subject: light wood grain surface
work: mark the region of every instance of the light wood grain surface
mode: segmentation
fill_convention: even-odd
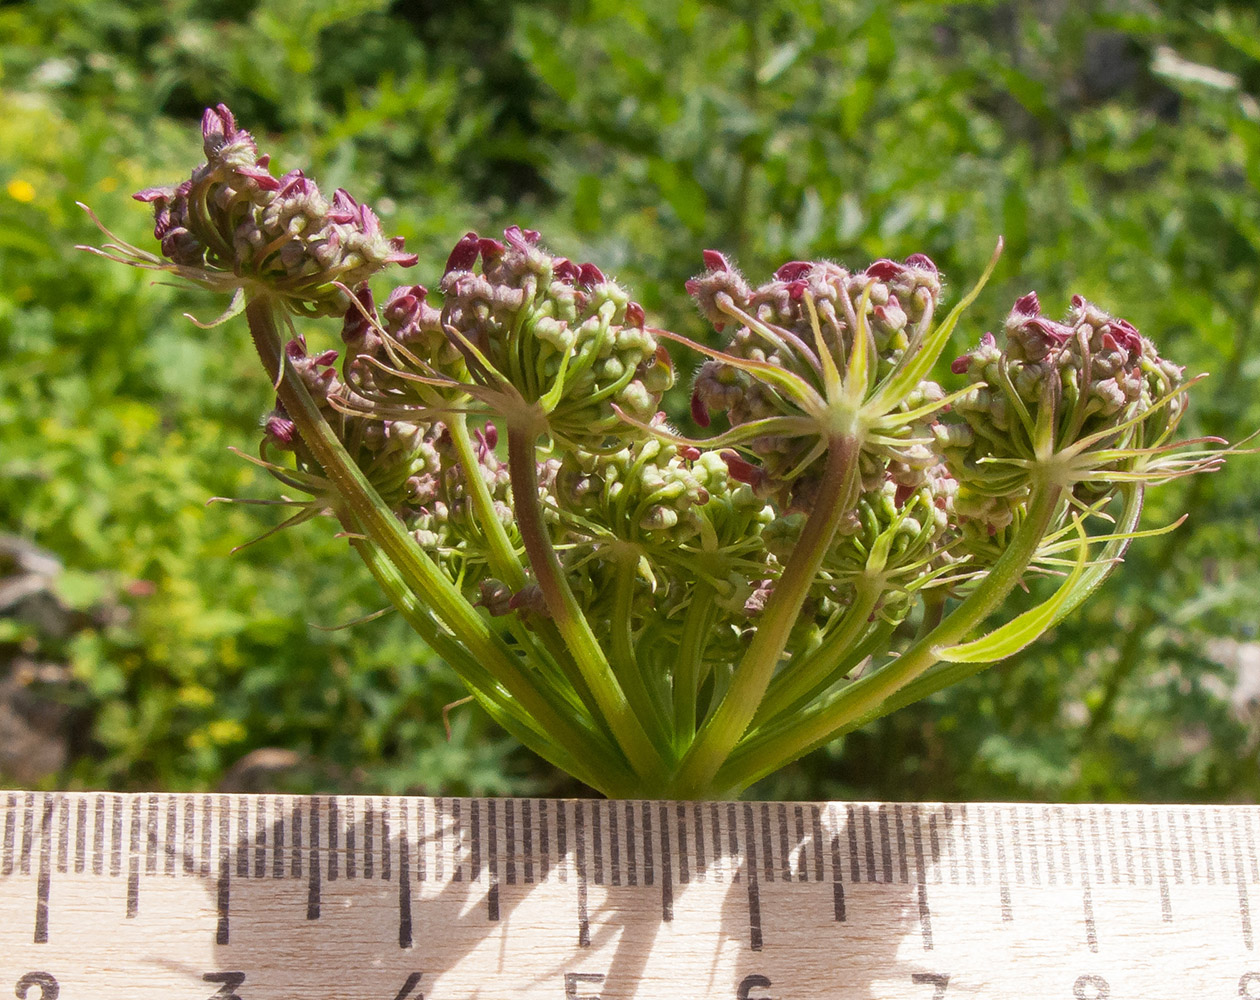
[[[838,1000],[858,998],[1260,998],[1260,959],[1255,950],[1252,907],[1260,879],[1257,807],[842,803],[693,803],[575,800],[0,793],[0,992],[31,1000],[174,998],[197,1000],[451,1000],[461,998]]]

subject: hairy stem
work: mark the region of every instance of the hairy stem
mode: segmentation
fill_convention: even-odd
[[[703,679],[703,659],[709,631],[714,618],[716,591],[711,584],[702,581],[696,583],[684,620],[681,640],[679,644],[675,669],[673,691],[675,738],[679,747],[688,747],[696,734],[699,689]]]
[[[904,653],[873,674],[869,674],[846,688],[825,708],[783,732],[765,740],[751,739],[747,746],[732,753],[714,782],[720,791],[744,787],[834,738],[838,733],[879,708],[884,701],[929,669],[938,659],[936,650],[959,642],[1000,604],[1022,577],[1054,517],[1063,488],[1053,484],[1035,487],[1025,518],[1008,547],[974,591],[925,636],[914,642]]]
[[[518,421],[508,421],[509,468],[519,529],[534,575],[553,621],[570,649],[607,725],[637,774],[649,785],[661,778],[663,763],[659,752],[631,707],[569,586],[547,530],[540,501],[536,454],[537,428]]]
[[[864,578],[858,583],[852,604],[841,621],[821,645],[798,664],[791,664],[772,680],[753,720],[753,729],[761,722],[768,721],[797,702],[800,698],[816,688],[820,682],[833,675],[835,669],[847,656],[858,639],[869,626],[871,617],[880,596],[879,582]]]
[[[763,697],[824,556],[846,511],[850,508],[856,487],[860,442],[855,435],[839,435],[829,440],[826,462],[813,508],[789,559],[766,604],[755,635],[735,671],[725,696],[701,729],[679,770],[672,793],[689,799],[705,792],[721,765],[744,734]]]
[[[248,302],[246,314],[256,349],[286,411],[315,460],[319,462],[360,531],[372,541],[396,569],[411,594],[423,594],[438,617],[472,655],[546,731],[567,734],[566,740],[579,747],[591,741],[573,726],[569,709],[552,704],[521,668],[519,661],[424,551],[418,547],[394,514],[390,511],[346,451],[285,356],[275,318],[275,303],[261,296]]]

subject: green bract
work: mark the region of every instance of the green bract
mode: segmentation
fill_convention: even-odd
[[[789,261],[756,288],[714,250],[688,289],[723,340],[717,348],[653,328],[625,290],[595,267],[549,253],[536,233],[512,227],[501,241],[468,234],[455,245],[432,298],[421,284],[398,287],[378,306],[366,279],[388,263],[415,263],[348,194],[327,203],[299,172],[274,180],[251,140],[220,105],[202,123],[207,161],[181,186],[147,191],[164,257],[112,243],[106,255],[235,293],[278,398],[257,459],[288,489],[289,524],[330,514],[398,609],[499,723],[542,756],[608,795],[703,797],[730,794],[839,735],[957,680],[1026,645],[1078,605],[1114,566],[1135,536],[1146,485],[1219,466],[1222,451],[1174,449],[1169,441],[1185,411],[1186,381],[1145,336],[1078,297],[1061,323],[1043,317],[1035,294],[1018,299],[999,338],[989,334],[951,366],[959,385],[945,388],[931,378],[976,287],[941,319],[942,277],[924,254],[851,271],[832,262]],[[681,436],[657,409],[675,377],[663,340],[687,343],[706,357],[693,380],[692,417],[702,427],[723,423],[703,440]],[[976,634],[1013,588],[1039,573],[1063,577],[1050,599],[984,635]],[[292,317],[341,314],[343,350],[309,353]]]

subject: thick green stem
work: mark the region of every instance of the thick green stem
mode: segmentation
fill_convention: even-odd
[[[633,600],[638,570],[637,554],[630,550],[620,554],[615,570],[614,595],[612,619],[609,624],[611,636],[611,663],[616,677],[637,717],[642,721],[658,747],[669,746],[668,727],[661,708],[648,687],[634,645],[632,625]]]
[[[702,670],[705,647],[714,616],[716,592],[711,584],[702,581],[696,583],[684,620],[681,640],[679,644],[675,669],[673,691],[675,740],[680,749],[689,746],[696,733],[699,688],[703,680]]]
[[[748,746],[735,751],[714,780],[716,789],[742,788],[834,738],[839,731],[876,710],[888,698],[929,669],[938,659],[936,650],[960,642],[993,611],[1021,579],[1054,518],[1063,487],[1054,484],[1035,487],[1023,522],[1006,550],[975,590],[933,629],[885,667],[849,685],[826,709],[801,720],[800,724],[765,740],[750,739]]]
[[[728,755],[742,737],[761,702],[825,554],[845,513],[850,508],[856,487],[860,442],[855,435],[840,435],[829,439],[826,463],[811,512],[790,557],[767,602],[754,637],[736,669],[725,696],[700,731],[680,767],[672,793],[688,799],[704,793]]]
[[[508,451],[514,510],[524,546],[537,582],[551,616],[573,655],[598,705],[606,723],[636,772],[648,786],[659,780],[663,772],[663,762],[659,752],[631,707],[569,586],[547,530],[540,501],[536,451],[537,431],[535,427],[510,421],[508,428]]]
[[[852,603],[839,624],[817,649],[803,659],[800,664],[791,664],[773,679],[754,717],[753,728],[762,722],[770,720],[816,688],[819,683],[832,676],[837,665],[843,662],[860,636],[869,628],[871,615],[877,605],[881,590],[879,581],[863,578],[857,585]]]
[[[492,572],[514,592],[521,590],[526,584],[526,573],[506,531],[496,512],[469,434],[466,415],[462,413],[452,413],[446,417],[445,422],[462,469],[478,526],[484,535]]]
[[[446,422],[458,460],[463,470],[478,525],[482,530],[488,546],[490,570],[514,592],[519,592],[528,582],[524,568],[508,535],[495,510],[489,489],[481,473],[468,430],[466,415],[454,412],[448,416]],[[564,680],[587,711],[595,714],[598,710],[590,691],[553,624],[547,621],[537,621],[535,632],[564,676]],[[518,642],[527,649],[534,645],[522,622],[512,631]]]
[[[395,568],[370,541],[360,538],[351,541],[386,595],[420,637],[454,669],[477,700],[494,720],[526,747],[544,759],[606,795],[626,794],[633,787],[633,777],[615,748],[610,745],[596,753],[594,748],[601,740],[600,735],[567,729],[540,731],[539,723],[528,714],[520,712],[507,694],[456,639],[443,631],[430,612],[415,598]]]
[[[275,318],[275,303],[262,296],[247,303],[246,314],[256,349],[284,407],[314,458],[318,461],[359,529],[380,549],[405,582],[409,592],[422,595],[453,635],[513,698],[548,731],[569,733],[574,746],[590,741],[574,728],[567,711],[551,704],[525,674],[516,658],[425,552],[416,545],[392,511],[388,509],[338,439],[285,356]]]

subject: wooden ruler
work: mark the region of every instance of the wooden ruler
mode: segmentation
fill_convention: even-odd
[[[1025,998],[1260,998],[1260,970],[1252,908],[1260,878],[1260,807],[620,801],[0,792],[0,994],[31,1000],[172,1000],[453,1000],[457,998],[739,1000]]]

